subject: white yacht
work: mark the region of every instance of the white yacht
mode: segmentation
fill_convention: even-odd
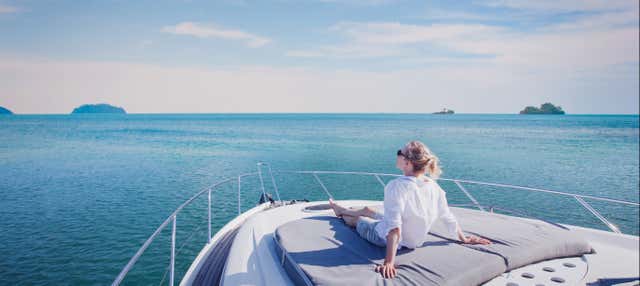
[[[387,180],[400,175],[362,172],[312,171],[272,171],[268,164],[259,162],[257,172],[244,174],[221,181],[199,192],[176,209],[143,244],[114,280],[112,285],[119,285],[150,244],[166,228],[171,228],[170,264],[167,268],[169,285],[249,285],[544,285],[639,285],[639,237],[634,235],[624,234],[588,202],[605,203],[630,208],[637,213],[639,203],[536,188],[456,179],[438,179],[456,186],[469,200],[469,204],[450,206],[465,232],[491,239],[491,245],[464,245],[448,237],[443,225],[436,224],[430,231],[428,240],[420,247],[412,250],[400,249],[396,257],[398,277],[386,279],[374,272],[374,267],[383,261],[385,250],[361,239],[358,234],[335,217],[327,201],[282,200],[274,176],[297,174],[311,177],[319,185],[327,199],[334,196],[323,181],[322,176],[333,175],[344,176],[345,181],[355,177],[369,177],[377,182],[380,193]],[[520,212],[480,204],[470,190],[482,186],[515,192],[519,195],[542,193],[575,201],[583,207],[584,215],[591,215],[604,224],[608,231],[588,227],[555,223],[526,215]],[[182,209],[197,200],[207,200],[208,239],[182,278],[175,277],[176,233]],[[233,183],[237,188],[237,216],[212,235],[212,191]],[[241,212],[242,180],[251,176],[259,177],[261,192],[260,203],[247,211]],[[362,200],[339,200],[339,204],[350,207],[382,206],[382,201]],[[274,199],[267,193],[265,185],[276,194]],[[638,217],[628,218],[638,225]]]

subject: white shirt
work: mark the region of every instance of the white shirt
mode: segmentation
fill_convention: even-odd
[[[455,217],[450,211],[446,198],[446,194],[442,188],[432,179],[427,182],[412,176],[403,176],[389,182],[386,186],[384,192],[384,215],[380,223],[378,223],[375,229],[376,233],[385,240],[389,232],[395,228],[400,228],[400,238],[399,246],[403,246],[409,248],[415,248],[423,244],[433,223],[438,219],[442,219],[446,226],[451,237],[456,237],[458,227],[458,223]]]

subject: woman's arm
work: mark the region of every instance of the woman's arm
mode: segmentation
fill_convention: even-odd
[[[381,273],[384,278],[394,278],[397,274],[395,266],[395,258],[399,241],[400,235],[400,228],[395,228],[390,230],[387,236],[386,255],[383,265],[379,265],[376,267],[376,271]]]
[[[438,202],[439,218],[443,219],[443,220],[449,231],[450,235],[457,235],[458,239],[462,242],[466,244],[481,244],[486,245],[492,243],[489,240],[475,236],[466,236],[463,232],[454,215],[450,210],[446,197],[446,193],[434,181],[440,193],[439,201]]]

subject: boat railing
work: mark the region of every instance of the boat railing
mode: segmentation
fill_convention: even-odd
[[[568,230],[569,228],[557,223],[544,219],[545,218],[534,217],[524,212],[510,208],[503,207],[499,206],[489,205],[483,205],[473,203],[469,204],[449,204],[450,207],[474,207],[484,209],[486,212],[487,208],[489,212],[494,213],[495,211],[499,211],[503,213],[516,215],[521,217],[526,218],[534,219],[542,221],[562,229]]]
[[[211,208],[211,193],[215,191],[217,187],[236,180],[238,184],[238,213],[240,213],[240,200],[241,184],[242,178],[249,176],[257,175],[257,172],[242,174],[236,177],[224,179],[198,192],[178,207],[154,232],[143,244],[125,266],[113,282],[112,285],[119,285],[123,280],[134,265],[149,246],[164,229],[171,223],[171,251],[169,271],[169,281],[170,285],[174,285],[175,277],[175,260],[177,217],[181,210],[206,193],[208,204],[207,210],[208,224],[208,230],[207,243],[211,242],[212,235],[211,222],[212,217]]]
[[[482,211],[486,211],[484,207],[476,199],[462,184],[468,184],[503,188],[526,191],[552,194],[564,196],[573,198],[583,207],[592,214],[608,228],[615,233],[621,233],[618,227],[609,221],[588,203],[584,200],[586,199],[635,206],[640,206],[640,203],[615,199],[579,194],[544,189],[506,184],[485,182],[470,180],[459,179],[439,178],[438,181],[446,181],[453,182],[467,197],[476,207]],[[365,175],[375,177],[380,184],[384,187],[386,183],[379,177],[385,176],[399,177],[403,175],[383,173],[359,172],[327,171],[279,171],[278,173],[287,173],[312,174],[330,198],[333,197],[317,175],[322,174]]]
[[[386,185],[382,177],[401,177],[397,174],[364,172],[344,171],[304,171],[272,170],[270,164],[261,161],[257,165],[257,171],[243,174],[233,177],[224,179],[198,192],[178,207],[153,233],[143,244],[128,262],[113,282],[111,286],[120,285],[134,265],[149,246],[170,223],[171,225],[171,241],[170,264],[167,270],[169,274],[168,284],[174,286],[175,280],[176,238],[177,218],[179,213],[198,198],[207,193],[207,214],[208,232],[206,244],[212,243],[212,221],[211,194],[221,186],[231,182],[237,182],[237,212],[239,216],[242,212],[241,207],[242,179],[251,176],[259,176],[261,194],[266,198],[267,194],[265,186],[265,170],[269,177],[278,202],[282,202],[274,174],[304,174],[311,175],[321,188],[326,196],[333,199],[333,196],[319,175],[355,175],[370,176],[376,179],[382,187]],[[462,184],[496,187],[526,191],[554,194],[573,198],[584,208],[613,232],[621,233],[618,227],[608,220],[588,203],[584,200],[586,199],[633,206],[640,206],[640,203],[614,199],[536,188],[505,184],[458,179],[441,178],[437,181],[446,181],[454,183],[463,194],[470,200],[472,204],[463,204],[457,206],[475,207],[482,211],[487,211],[501,210],[523,216],[530,217],[520,212],[493,206],[487,206],[480,204],[472,194]]]

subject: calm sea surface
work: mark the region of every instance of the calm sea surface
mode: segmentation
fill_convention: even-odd
[[[409,140],[417,139],[426,143],[441,159],[445,177],[513,184],[633,201],[639,201],[639,116],[577,115],[559,116],[375,114],[327,114],[229,115],[34,115],[0,116],[0,285],[100,285],[109,284],[144,241],[173,210],[196,192],[221,179],[256,170],[257,161],[270,162],[274,170],[326,170],[398,173],[394,167],[396,150]],[[564,223],[603,228],[602,224],[572,199],[526,192],[465,185],[481,203],[517,210],[526,214]],[[179,279],[206,240],[206,195],[187,208],[178,217],[177,243],[178,247],[177,274]],[[124,283],[154,285],[167,282],[166,272],[170,250],[169,231],[164,231],[143,256]],[[329,190],[338,199],[382,199],[382,188],[375,178],[361,176],[320,175]],[[276,174],[276,182],[283,199],[326,200],[325,194],[310,176]],[[626,233],[638,235],[638,208],[586,200]],[[237,213],[236,183],[224,185],[214,192],[214,232]],[[250,209],[258,200],[260,185],[257,177],[246,177],[242,183],[241,210]],[[454,185],[442,182],[452,205],[470,203]],[[267,191],[273,193],[273,188],[267,184]]]

